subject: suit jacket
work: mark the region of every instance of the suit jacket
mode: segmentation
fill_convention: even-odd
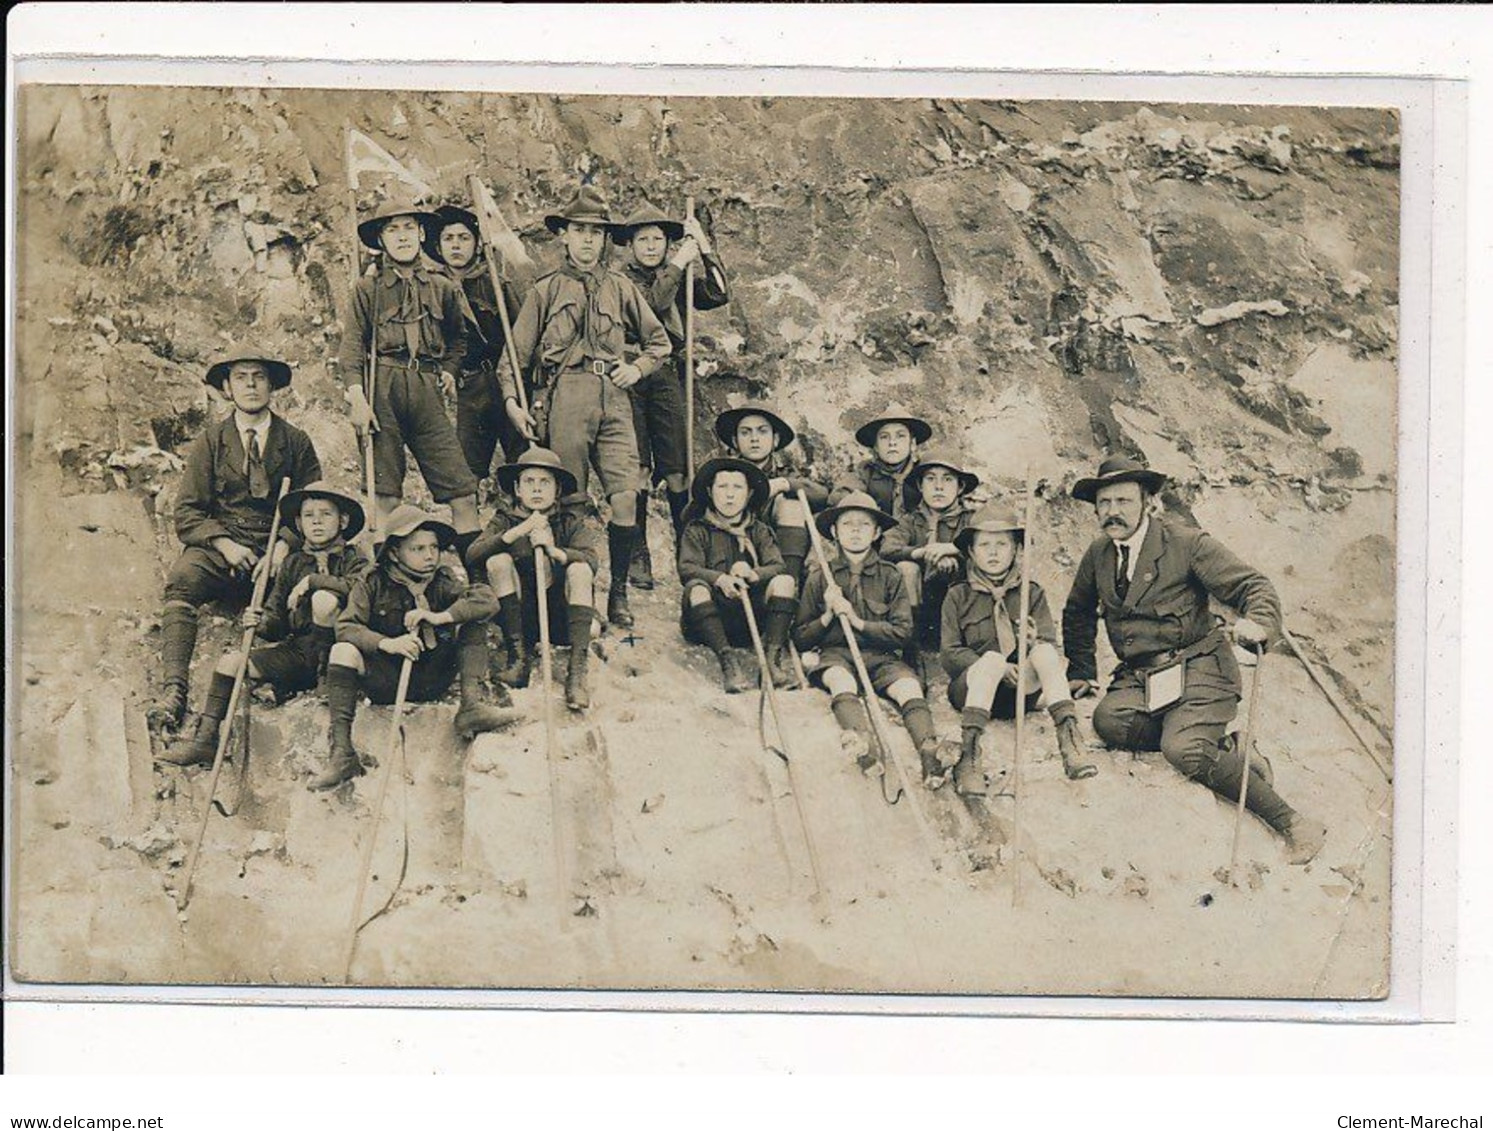
[[[1064,645],[1071,679],[1096,679],[1095,642],[1098,618],[1103,616],[1111,646],[1123,665],[1142,668],[1155,653],[1188,647],[1202,640],[1214,627],[1210,596],[1278,635],[1281,621],[1279,599],[1270,581],[1205,532],[1161,516],[1151,516],[1148,532],[1134,564],[1133,579],[1123,602],[1116,592],[1117,549],[1111,539],[1102,535],[1091,544],[1080,563],[1063,612]]]
[[[183,545],[210,548],[214,538],[224,537],[262,552],[271,524],[281,479],[288,476],[295,490],[323,478],[318,456],[308,435],[273,412],[262,455],[270,486],[270,497],[256,500],[249,490],[246,451],[232,412],[224,419],[210,425],[189,448],[174,510],[175,529]],[[286,541],[296,546],[300,540],[282,525]]]

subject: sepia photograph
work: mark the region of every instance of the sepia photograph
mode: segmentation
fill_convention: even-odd
[[[1378,1001],[1390,995],[1400,337],[1400,117],[1388,107],[955,98],[641,95],[28,82],[15,102],[13,374],[8,965],[19,986],[593,990]]]

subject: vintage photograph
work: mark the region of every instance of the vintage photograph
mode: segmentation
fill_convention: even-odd
[[[943,99],[623,96],[29,83],[17,101],[12,516],[9,965],[21,985],[697,990],[1363,1001],[1390,994],[1400,182],[1399,117],[1383,108]]]

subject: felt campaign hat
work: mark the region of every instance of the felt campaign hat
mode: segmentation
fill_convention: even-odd
[[[436,533],[441,548],[449,548],[455,544],[456,533],[453,527],[412,504],[400,504],[389,516],[380,529],[382,540],[377,552],[381,559],[391,546],[421,529],[428,529]]]
[[[614,238],[618,244],[628,244],[639,229],[650,226],[658,226],[669,241],[679,241],[684,236],[684,224],[666,216],[659,208],[645,201],[614,228]]]
[[[857,429],[854,435],[859,444],[867,448],[874,448],[878,432],[882,426],[894,423],[906,425],[915,442],[919,444],[925,443],[932,435],[932,427],[925,420],[909,415],[885,415],[866,422]]]
[[[1111,456],[1102,462],[1096,475],[1078,480],[1071,492],[1073,497],[1093,504],[1097,493],[1101,488],[1119,483],[1137,482],[1148,492],[1154,494],[1168,482],[1168,476],[1150,469],[1140,462],[1127,456]]]
[[[382,250],[379,237],[385,223],[393,218],[406,215],[414,217],[422,223],[422,236],[437,219],[437,215],[429,210],[408,200],[390,199],[381,204],[372,214],[357,225],[357,232],[364,245],[376,251]]]
[[[482,252],[480,226],[476,214],[469,210],[456,205],[447,204],[434,209],[432,221],[425,225],[422,249],[427,256],[439,263],[445,263],[439,251],[440,235],[446,227],[455,224],[461,224],[469,229],[477,243],[477,255]]]
[[[611,214],[609,201],[604,191],[592,184],[583,184],[569,203],[558,212],[545,215],[544,224],[552,234],[559,234],[570,222],[576,222],[602,225],[613,234],[619,229]]]
[[[272,390],[278,390],[290,385],[292,372],[289,364],[276,358],[269,352],[250,346],[228,347],[219,353],[205,373],[204,382],[223,394],[231,365],[237,362],[257,362],[268,368]]]
[[[280,519],[283,525],[290,526],[298,515],[302,503],[309,498],[323,499],[333,502],[348,518],[348,523],[342,535],[347,540],[353,539],[364,528],[366,517],[364,509],[358,499],[333,487],[324,481],[318,480],[303,488],[287,493],[280,503]]]
[[[772,426],[776,439],[774,450],[780,450],[792,443],[796,435],[794,429],[770,407],[761,402],[748,402],[740,406],[725,410],[717,416],[714,427],[715,434],[723,445],[735,451],[737,427],[743,418],[754,415],[764,417]]]
[[[883,532],[896,525],[897,520],[881,509],[873,497],[862,491],[854,491],[847,494],[838,505],[826,509],[815,517],[816,527],[825,538],[833,538],[834,525],[840,515],[850,511],[864,511],[872,515]]]
[[[976,533],[1025,533],[1024,524],[1014,509],[1007,505],[991,501],[971,515],[967,525],[956,534],[953,542],[959,550],[967,553]]]
[[[939,448],[920,453],[910,478],[913,483],[920,483],[920,478],[923,472],[930,468],[937,467],[953,472],[959,481],[961,494],[967,494],[980,484],[980,479],[975,473],[967,471],[955,455],[949,450]]]
[[[550,471],[557,480],[557,497],[564,497],[578,491],[578,479],[564,467],[558,455],[550,449],[532,445],[512,463],[501,465],[494,474],[501,488],[512,496],[515,492],[519,476],[524,469],[537,467]]]
[[[769,498],[770,489],[767,477],[761,470],[752,464],[735,456],[723,456],[709,459],[698,470],[691,486],[691,496],[694,504],[699,507],[708,507],[711,501],[710,492],[716,475],[722,471],[736,471],[745,474],[751,493],[747,509],[757,508]]]

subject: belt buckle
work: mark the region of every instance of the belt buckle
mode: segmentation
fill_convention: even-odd
[[[608,372],[607,363],[600,359],[592,359],[590,366],[591,371],[598,377],[605,378],[608,376]]]

